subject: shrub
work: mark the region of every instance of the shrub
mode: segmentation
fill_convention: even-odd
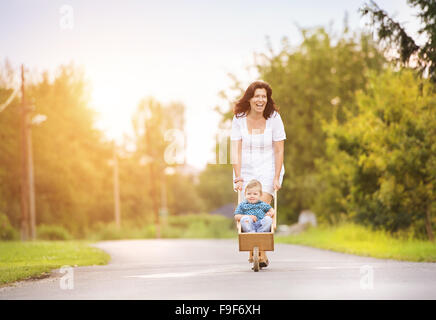
[[[18,231],[17,231],[12,227],[8,218],[5,214],[1,213],[0,214],[0,240],[17,240],[19,237]]]
[[[70,240],[73,238],[68,230],[61,226],[55,225],[40,225],[38,226],[37,227],[37,238],[41,240]]]

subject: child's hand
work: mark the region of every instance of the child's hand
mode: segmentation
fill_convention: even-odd
[[[273,208],[269,210],[266,214],[267,215],[271,217],[274,217],[275,213],[274,209]]]
[[[254,215],[250,215],[251,219],[252,217],[253,222],[256,222],[257,221],[257,217]]]
[[[239,214],[236,214],[234,217],[235,221],[240,221],[240,219],[241,219],[243,215]]]

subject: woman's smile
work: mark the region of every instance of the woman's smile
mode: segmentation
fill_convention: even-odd
[[[267,93],[265,89],[263,88],[260,88],[256,89],[253,97],[251,98],[250,103],[251,108],[255,111],[259,113],[263,112],[266,106],[267,100]]]

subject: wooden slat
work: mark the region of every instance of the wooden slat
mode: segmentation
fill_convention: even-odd
[[[272,232],[265,232],[257,233],[239,233],[239,251],[251,251],[255,246],[259,247],[259,251],[274,251],[274,236]]]

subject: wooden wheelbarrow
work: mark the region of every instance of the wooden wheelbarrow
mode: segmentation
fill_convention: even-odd
[[[277,223],[277,189],[274,192],[274,207],[275,213],[271,227],[271,232],[241,232],[241,226],[240,221],[236,221],[236,226],[238,231],[239,245],[239,251],[250,251],[249,259],[249,263],[253,263],[253,270],[257,272],[261,269],[260,264],[260,258],[264,256],[264,251],[274,251],[274,233],[276,229]],[[238,206],[241,201],[241,192],[242,191],[238,190]]]

